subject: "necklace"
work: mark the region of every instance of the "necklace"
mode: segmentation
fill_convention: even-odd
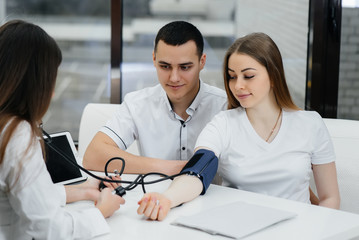
[[[282,110],[281,108],[277,118],[276,122],[269,135],[266,140],[266,142],[268,142],[274,131],[279,121],[282,111]]]

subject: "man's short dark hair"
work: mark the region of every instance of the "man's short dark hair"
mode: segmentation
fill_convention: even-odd
[[[166,44],[174,46],[182,45],[191,40],[195,42],[197,49],[197,53],[200,59],[201,55],[202,57],[204,43],[202,33],[193,25],[185,21],[174,21],[169,23],[164,26],[159,30],[155,39],[155,45],[154,50],[156,54],[158,42],[161,40],[165,42]]]

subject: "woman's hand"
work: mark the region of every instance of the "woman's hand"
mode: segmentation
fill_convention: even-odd
[[[119,183],[113,182],[108,182],[104,181],[103,183],[104,185],[112,190],[113,190],[122,184]],[[121,177],[116,175],[115,176],[111,176],[112,181],[113,180],[117,180],[120,181],[121,179]],[[109,179],[111,178],[107,177],[105,178]]]
[[[104,188],[100,193],[100,195],[97,202],[95,202],[95,205],[100,211],[105,218],[110,217],[114,212],[120,208],[120,205],[125,203],[125,200],[121,197],[117,195],[112,193],[112,190],[108,187],[109,188]]]
[[[164,219],[167,215],[171,207],[171,200],[164,195],[165,194],[155,193],[148,193],[144,195],[142,199],[138,202],[139,206],[137,210],[137,213],[141,215],[142,214],[149,218],[153,220],[158,220],[160,221]]]
[[[100,181],[94,178],[90,177],[88,180],[83,183],[75,185],[69,185],[65,186],[67,199],[66,200],[67,203],[83,200],[87,200],[96,201],[98,200],[100,196],[100,192],[99,187]],[[121,185],[119,184],[121,183],[116,183],[104,182],[105,186],[111,190],[111,192],[115,188]],[[122,179],[118,176],[112,176],[113,181],[114,180],[120,180]]]
[[[86,196],[86,200],[88,200],[97,201],[99,197],[100,193],[99,186],[100,182],[101,181],[93,178],[89,178],[84,184],[83,182],[83,189],[85,192]],[[116,188],[122,184],[118,183],[108,182],[104,181],[103,184],[112,191]],[[112,180],[120,180],[122,179],[118,176],[111,176]],[[109,177],[105,177],[105,178],[110,179]]]
[[[169,188],[162,194],[158,193],[149,193],[144,195],[142,199],[138,202],[139,206],[137,212],[138,214],[142,214],[149,218],[153,220],[163,220],[167,215],[170,209],[183,203],[190,201],[199,196],[203,189],[203,185],[201,181],[198,177],[194,176],[181,175],[173,180]]]

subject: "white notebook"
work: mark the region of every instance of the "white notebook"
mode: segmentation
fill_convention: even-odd
[[[273,208],[256,205],[239,201],[214,208],[209,211],[203,212],[190,216],[181,217],[172,222],[173,225],[183,226],[203,231],[215,235],[219,235],[237,239],[239,239],[261,230],[284,220],[290,219],[296,216],[296,213],[289,212]]]

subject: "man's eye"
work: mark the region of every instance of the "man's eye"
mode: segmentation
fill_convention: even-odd
[[[169,69],[171,67],[167,65],[161,65],[159,66],[163,69]]]
[[[185,71],[189,70],[191,67],[189,66],[181,66],[181,69]]]

